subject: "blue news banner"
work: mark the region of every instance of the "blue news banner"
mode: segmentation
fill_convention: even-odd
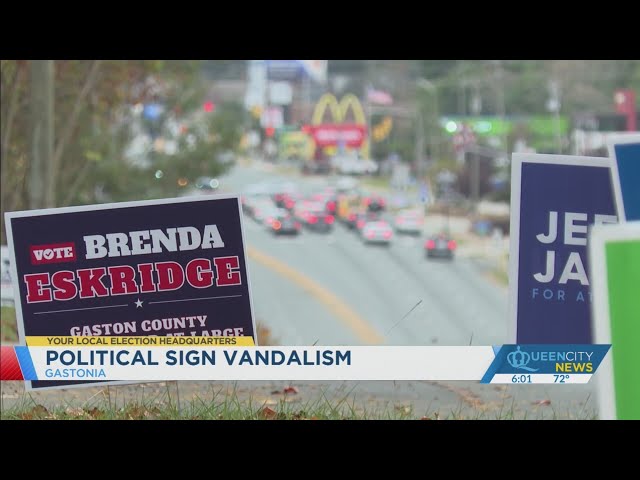
[[[85,345],[83,337],[66,337],[79,343],[71,346],[65,343],[54,345],[50,338],[29,337],[29,347],[2,347],[3,376],[21,372],[25,376],[2,379],[53,382],[61,378],[99,378],[112,381],[224,380],[295,380],[306,381],[353,380],[402,380],[479,381],[483,383],[546,384],[587,384],[609,350],[610,345],[575,344],[571,345],[504,345],[500,347],[482,346],[380,346],[302,347],[210,346],[216,344],[207,341],[202,345],[197,337],[163,338],[128,337],[133,340],[149,340],[140,347],[123,344],[123,337],[102,337],[105,346]]]
[[[577,344],[567,345],[536,345],[532,344],[522,345],[515,344],[494,347],[496,357],[489,368],[481,379],[481,383],[505,383],[522,384],[545,383],[565,384],[572,383],[588,383],[610,349],[610,345]]]

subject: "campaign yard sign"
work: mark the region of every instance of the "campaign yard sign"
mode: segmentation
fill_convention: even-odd
[[[608,144],[609,154],[612,160],[612,176],[616,205],[620,222],[640,220],[640,134],[630,134],[618,137],[612,137],[610,143]]]
[[[640,220],[614,225],[594,227],[590,233],[589,253],[593,280],[593,318],[595,342],[612,344],[610,355],[606,357],[597,375],[600,419],[613,419],[640,420]]]
[[[20,340],[24,345],[26,336],[249,336],[257,344],[255,323],[251,299],[239,197],[219,195],[96,205],[5,213]],[[92,385],[96,382],[50,381],[28,382],[27,389]]]
[[[617,222],[612,188],[610,162],[608,158],[520,153],[512,156],[510,268],[509,282],[510,294],[510,338],[517,344],[592,344],[590,280],[588,276],[587,241],[588,225]]]

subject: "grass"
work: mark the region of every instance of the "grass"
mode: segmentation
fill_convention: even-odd
[[[16,342],[18,339],[18,335],[15,310],[13,307],[2,306],[0,310],[0,338],[1,342]]]
[[[500,267],[494,267],[489,271],[489,275],[499,284],[507,287],[509,282],[508,273],[504,268]]]
[[[211,387],[209,391],[180,407],[175,396],[170,393],[169,382],[165,393],[139,398],[118,404],[116,396],[118,387],[103,390],[91,400],[80,405],[66,404],[49,408],[39,403],[26,392],[15,405],[0,411],[0,419],[5,420],[232,420],[501,420],[554,419],[565,418],[586,420],[598,418],[596,413],[588,410],[563,416],[553,409],[530,412],[517,412],[513,402],[506,402],[496,411],[486,412],[478,408],[465,411],[462,404],[446,413],[435,411],[415,412],[410,406],[390,405],[385,408],[369,409],[356,405],[355,400],[349,394],[337,394],[330,399],[323,390],[313,401],[292,403],[286,396],[278,401],[269,403],[253,399],[241,400],[234,389],[229,393],[223,386]]]
[[[360,178],[360,183],[364,186],[372,188],[381,189],[385,189],[389,190],[391,189],[390,185],[390,181],[388,177],[380,176],[369,176]]]
[[[167,391],[163,394],[145,398],[140,398],[118,406],[114,398],[109,398],[106,393],[80,406],[67,405],[55,406],[50,409],[36,402],[34,398],[26,392],[15,405],[0,411],[0,420],[72,420],[76,419],[95,420],[162,420],[180,419],[201,420],[330,420],[383,419],[408,419],[410,411],[404,408],[385,411],[369,411],[356,407],[353,401],[348,401],[348,395],[338,400],[330,399],[323,393],[316,399],[302,404],[289,402],[286,397],[275,403],[268,404],[251,399],[242,401],[234,391],[228,393],[220,386],[217,391],[213,386],[206,396],[196,397],[182,408],[178,407],[176,397],[170,394],[167,386]],[[112,387],[111,394],[113,396],[117,387]]]

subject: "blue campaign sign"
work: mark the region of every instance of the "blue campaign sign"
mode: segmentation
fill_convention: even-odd
[[[511,340],[521,344],[547,344],[576,343],[587,344],[592,342],[591,319],[591,295],[588,275],[587,242],[589,225],[597,223],[617,223],[609,159],[604,158],[533,154],[514,154],[512,163],[510,272],[509,276]]]
[[[191,197],[5,213],[20,340],[24,345],[26,336],[248,336],[257,344],[255,324],[250,294],[239,197],[221,196]],[[37,389],[59,386],[69,387],[69,382],[38,381],[26,386]]]
[[[640,134],[634,134],[614,139],[609,144],[609,153],[613,161],[612,168],[612,177],[617,209],[620,221],[627,221],[640,220]]]

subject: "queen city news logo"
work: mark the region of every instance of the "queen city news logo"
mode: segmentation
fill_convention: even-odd
[[[508,363],[514,370],[530,372],[549,373],[559,372],[564,373],[594,373],[596,365],[595,366],[592,356],[595,352],[580,348],[550,348],[551,346],[531,346],[524,351],[521,345],[517,345],[515,350],[510,352],[506,357]]]
[[[517,346],[517,350],[508,354],[507,359],[512,368],[524,370],[531,372],[535,372],[539,370],[527,366],[531,360],[531,355],[526,352],[522,352],[520,346]]]

